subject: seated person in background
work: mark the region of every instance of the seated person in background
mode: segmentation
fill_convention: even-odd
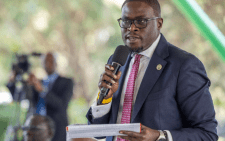
[[[24,130],[24,141],[51,141],[54,135],[55,131],[55,124],[53,120],[48,116],[36,115],[32,115],[26,120],[25,124],[26,125],[21,128]]]

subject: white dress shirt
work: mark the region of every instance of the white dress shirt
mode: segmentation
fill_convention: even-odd
[[[135,81],[135,85],[133,99],[132,108],[132,110],[136,99],[139,88],[146,70],[153,54],[158,44],[161,37],[161,34],[159,34],[159,35],[152,45],[146,50],[139,53],[139,54],[143,56],[141,57],[140,62],[138,73]],[[120,124],[122,115],[123,105],[125,94],[126,89],[128,80],[132,67],[135,58],[133,54],[131,59],[127,73],[125,79],[122,91],[121,96],[120,104],[116,123]],[[112,102],[109,102],[111,103],[105,105],[101,105],[97,106],[97,102],[96,101],[92,104],[91,109],[92,107],[92,114],[94,118],[98,118],[101,117],[109,112],[111,107]],[[171,134],[168,130],[167,132],[169,140],[169,141],[173,141],[172,138]],[[115,136],[114,141],[116,141],[116,137]]]

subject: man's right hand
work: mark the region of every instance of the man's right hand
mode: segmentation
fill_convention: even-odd
[[[101,75],[98,86],[101,91],[102,86],[103,87],[108,88],[110,89],[108,94],[107,95],[104,99],[107,99],[112,97],[113,95],[117,90],[119,86],[119,80],[121,76],[121,71],[118,72],[117,75],[113,74],[113,71],[114,69],[111,65],[107,64],[105,66],[105,70]],[[112,85],[106,83],[106,81],[112,84]]]
[[[33,87],[34,85],[35,90],[39,92],[42,92],[43,90],[42,84],[41,83],[36,77],[34,74],[30,73],[28,81],[28,84],[32,85]]]

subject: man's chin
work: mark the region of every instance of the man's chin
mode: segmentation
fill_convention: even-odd
[[[138,53],[143,51],[143,47],[137,47],[128,45],[129,48],[131,52],[133,52]]]

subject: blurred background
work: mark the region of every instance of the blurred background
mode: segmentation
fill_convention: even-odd
[[[83,124],[87,123],[85,115],[89,107],[96,97],[98,90],[98,82],[100,74],[104,71],[104,66],[108,58],[114,51],[117,46],[123,43],[121,37],[120,28],[116,20],[121,17],[121,6],[124,0],[19,0],[0,0],[0,95],[0,141],[4,141],[5,132],[11,118],[15,114],[14,110],[18,104],[12,102],[12,98],[6,86],[12,69],[12,64],[16,62],[16,53],[21,55],[24,54],[28,55],[33,52],[46,53],[49,51],[53,51],[57,53],[58,72],[64,76],[73,78],[75,82],[73,98],[70,100],[68,111],[70,124]],[[159,0],[162,10],[162,15],[164,22],[162,32],[169,42],[197,56],[204,64],[209,78],[212,84],[210,89],[216,111],[216,118],[219,122],[218,131],[220,137],[219,141],[225,141],[225,63],[213,48],[211,43],[206,39],[202,35],[197,29],[179,10],[172,0]],[[224,35],[225,32],[225,0],[195,0]],[[46,76],[39,57],[30,56],[28,59],[31,71],[40,79]],[[20,103],[22,113],[20,119],[22,124],[24,122],[25,114],[28,106],[26,101]]]

